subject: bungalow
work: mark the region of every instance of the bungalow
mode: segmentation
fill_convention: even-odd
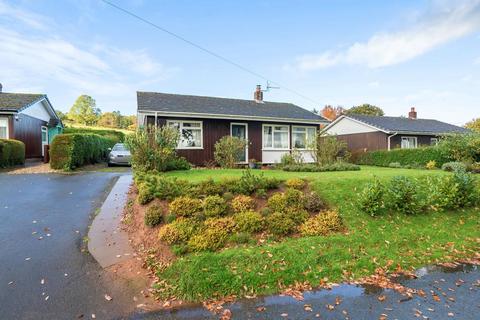
[[[2,86],[0,83],[0,139],[14,139],[22,141],[25,145],[26,154],[25,158],[40,158],[44,156],[45,146],[49,145],[55,135],[62,132],[63,126],[46,95],[42,94],[8,93],[2,92]]]
[[[254,100],[246,100],[149,92],[137,92],[137,113],[139,126],[155,125],[160,126],[168,125],[178,129],[181,137],[178,147],[178,152],[194,165],[204,165],[214,159],[214,146],[217,141],[224,136],[234,136],[244,139],[249,142],[241,159],[240,163],[245,163],[250,159],[255,159],[263,163],[270,164],[280,162],[282,156],[291,152],[294,147],[301,151],[305,160],[309,162],[314,161],[307,149],[308,141],[314,138],[321,125],[326,125],[330,122],[322,117],[293,104],[263,101],[263,92],[259,84],[254,94]]]
[[[324,130],[325,133],[335,135],[340,139],[347,142],[349,150],[353,152],[364,151],[362,152],[398,148],[416,148],[419,146],[435,145],[442,135],[454,133],[464,133],[469,131],[467,129],[440,121],[431,119],[417,119],[417,111],[412,107],[407,117],[372,116],[352,114],[341,116],[327,126]]]

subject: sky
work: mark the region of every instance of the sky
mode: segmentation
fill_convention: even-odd
[[[67,111],[81,93],[91,95],[103,111],[119,110],[124,114],[136,114],[136,91],[145,91],[252,99],[256,83],[266,86],[266,78],[281,87],[264,93],[264,100],[291,102],[310,110],[329,104],[349,107],[365,103],[378,105],[390,116],[406,115],[411,107],[416,107],[419,118],[433,118],[459,125],[480,116],[480,0],[393,0],[389,1],[325,0],[201,0],[108,0],[113,3],[240,65],[262,77],[248,73],[130,16],[98,0],[0,0],[0,80],[4,92],[23,92],[46,93],[56,109]]]

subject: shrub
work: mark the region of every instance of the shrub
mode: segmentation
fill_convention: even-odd
[[[184,243],[188,241],[199,227],[197,222],[192,219],[180,218],[169,224],[163,225],[159,231],[159,239],[169,244],[173,244]]]
[[[23,142],[17,140],[11,139],[0,139],[0,168],[5,167],[16,165],[20,165],[25,163],[25,146]]]
[[[326,235],[332,232],[341,230],[342,226],[342,221],[337,211],[333,210],[321,212],[320,213],[310,218],[301,225],[299,229],[302,235],[307,236],[311,236]]]
[[[210,195],[221,195],[223,192],[222,187],[211,178],[207,180],[202,181],[196,185],[196,193],[199,195],[209,196]]]
[[[274,193],[267,201],[267,205],[270,210],[276,212],[283,212],[285,211],[287,206],[286,204],[286,200],[282,193]]]
[[[265,208],[262,208],[260,212],[263,217],[265,217],[269,216],[272,212],[273,211],[269,208],[267,207],[263,207]]]
[[[137,201],[140,203],[138,204],[144,205],[148,203],[154,199],[154,193],[149,185],[145,183],[142,183],[138,185],[138,192]]]
[[[251,236],[249,233],[241,232],[237,233],[235,233],[230,236],[229,240],[231,243],[238,244],[251,244],[255,243],[255,241]]]
[[[388,164],[388,167],[393,168],[402,168],[402,165],[398,162],[392,162]]]
[[[284,171],[299,172],[319,172],[342,171],[357,171],[361,169],[360,166],[351,163],[340,161],[332,164],[324,165],[307,164],[299,165],[286,166],[282,168]]]
[[[231,204],[232,206],[233,211],[236,213],[242,212],[250,210],[255,209],[255,200],[252,198],[248,196],[242,195],[238,195],[233,199]]]
[[[293,208],[288,208],[284,213],[285,217],[286,217],[292,220],[295,224],[295,225],[299,225],[306,221],[309,217],[309,215],[307,211],[303,209]]]
[[[87,164],[92,164],[103,161],[105,160],[108,153],[108,149],[114,146],[115,142],[95,134],[58,134],[53,140],[50,149],[50,166],[54,169],[72,170]]]
[[[151,227],[153,227],[161,223],[163,219],[163,211],[161,207],[157,205],[153,205],[149,207],[148,207],[145,213],[144,220],[145,225]]]
[[[189,249],[188,245],[184,244],[180,244],[176,245],[173,245],[171,248],[172,252],[177,256],[181,256],[187,254]]]
[[[317,212],[326,207],[325,203],[323,201],[319,195],[315,192],[310,192],[304,195],[304,207],[307,211],[312,212]]]
[[[234,195],[230,192],[226,191],[228,192],[225,192],[223,195],[223,199],[224,197],[225,201],[231,201],[234,197]]]
[[[292,233],[296,230],[296,225],[294,221],[280,212],[275,212],[266,217],[266,225],[269,232],[270,233],[275,236],[283,236],[288,235]]]
[[[464,134],[450,134],[443,137],[439,142],[438,147],[439,149],[445,157],[452,161],[465,162],[472,163],[480,160],[480,134],[476,133],[471,133],[467,134],[463,133]]]
[[[432,170],[436,168],[437,166],[437,165],[435,160],[431,160],[427,162],[425,166],[426,169],[428,170]]]
[[[280,166],[285,166],[302,164],[304,161],[302,153],[297,149],[293,149],[291,153],[286,153],[282,155],[280,162]]]
[[[66,127],[63,129],[63,133],[68,134],[94,134],[106,137],[107,138],[114,141],[116,143],[123,142],[125,138],[125,134],[121,131],[104,129],[96,129],[85,127],[80,127],[76,128],[70,127]]]
[[[180,196],[192,193],[191,192],[192,188],[188,181],[179,179],[175,177],[169,177],[161,174],[151,173],[139,173],[135,175],[135,182],[139,188],[141,184],[146,185],[155,198],[163,200],[171,200]]]
[[[239,178],[228,178],[224,179],[219,183],[222,189],[235,194],[239,194],[250,195],[260,189],[270,190],[271,189],[277,189],[282,181],[275,178],[266,178],[263,174],[256,174],[252,173],[252,170],[248,169],[242,172],[242,176]]]
[[[419,194],[419,188],[418,181],[404,176],[397,176],[392,178],[388,190],[388,205],[396,211],[407,214],[413,214],[417,213],[423,209],[421,201]]]
[[[441,165],[446,162],[450,161],[448,157],[437,147],[433,146],[434,147],[426,147],[411,149],[403,149],[381,150],[365,153],[359,156],[357,160],[357,164],[380,166],[386,167],[393,163],[397,163],[401,166],[411,165],[423,167],[431,160],[435,161],[437,165]]]
[[[359,193],[358,198],[359,205],[362,210],[372,216],[378,215],[385,206],[385,202],[384,200],[386,193],[386,188],[379,180],[375,178],[373,182],[367,184],[361,192]]]
[[[214,251],[219,249],[223,247],[230,233],[234,230],[235,224],[233,218],[229,217],[224,217],[226,218],[208,219],[205,223],[205,228],[200,232],[193,236],[188,242],[189,248],[193,251]]]
[[[347,149],[347,143],[344,141],[339,139],[335,136],[329,135],[324,135],[320,130],[317,134],[312,144],[309,148],[313,150],[312,155],[316,163],[320,165],[328,165],[337,162],[340,157],[343,160],[348,161],[350,155]]]
[[[237,230],[243,232],[251,233],[255,233],[259,232],[263,230],[263,220],[262,215],[257,212],[253,211],[243,211],[235,214],[234,218],[236,225]]]
[[[454,207],[469,207],[474,206],[480,203],[480,191],[472,174],[460,171],[455,171],[453,177],[454,182],[458,187],[458,192],[454,202]]]
[[[445,171],[453,172],[460,171],[466,171],[467,167],[464,163],[460,162],[447,162],[442,165],[441,169]]]
[[[247,142],[244,140],[237,137],[225,136],[215,143],[214,160],[223,168],[234,168],[245,151],[245,149]]]
[[[171,170],[176,170],[189,169],[190,166],[186,160],[181,158],[177,158],[176,149],[180,136],[178,130],[171,127],[163,126],[158,128],[151,127],[145,128],[140,128],[133,134],[128,135],[125,142],[131,153],[131,159],[132,167],[137,170],[146,171],[156,170],[161,172]]]
[[[303,209],[304,205],[304,200],[302,192],[298,190],[289,188],[283,193],[276,193],[271,196],[267,201],[267,205],[272,211],[277,212],[285,212],[289,209]]]
[[[212,195],[214,196],[208,196],[204,199],[203,206],[204,213],[206,217],[214,217],[222,215],[226,212],[227,208],[227,204],[223,198],[217,195]]]
[[[169,212],[179,217],[192,217],[197,213],[202,211],[203,204],[200,199],[194,199],[186,196],[182,196],[174,199],[169,205]]]
[[[301,190],[305,187],[306,183],[305,181],[299,178],[291,178],[286,181],[285,184],[288,188],[292,188],[294,189]]]

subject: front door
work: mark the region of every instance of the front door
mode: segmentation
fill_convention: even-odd
[[[231,136],[236,137],[237,137],[246,141],[248,141],[248,124],[244,123],[231,123]],[[244,152],[240,155],[239,162],[242,163],[246,163],[248,159],[248,144],[246,144]]]
[[[42,156],[45,156],[44,151],[45,153],[45,145],[48,145],[48,128],[44,126],[42,126],[41,129],[42,148]]]

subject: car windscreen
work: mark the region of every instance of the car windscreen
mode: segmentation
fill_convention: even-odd
[[[114,146],[112,150],[113,151],[128,151],[128,149],[124,146],[126,145],[118,144]]]

